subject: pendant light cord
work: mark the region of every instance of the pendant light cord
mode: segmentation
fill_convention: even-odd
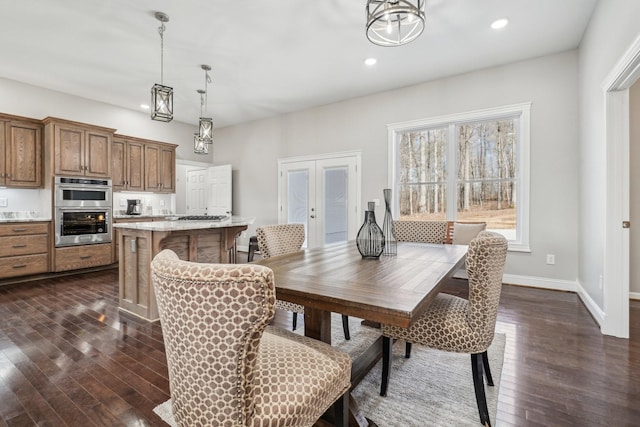
[[[163,83],[163,51],[164,49],[163,36],[165,28],[164,22],[162,22],[160,27],[158,28],[160,36],[161,42],[161,85],[165,85]]]

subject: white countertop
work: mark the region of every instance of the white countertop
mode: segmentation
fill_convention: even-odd
[[[3,223],[12,223],[31,222],[44,222],[51,221],[51,219],[49,218],[0,218],[0,224]]]
[[[194,220],[152,221],[154,222],[138,222],[130,223],[122,222],[113,224],[113,228],[118,228],[155,231],[174,231],[200,229],[222,228],[240,226],[245,226],[253,224],[255,217],[248,218],[233,216],[229,219],[218,221]]]

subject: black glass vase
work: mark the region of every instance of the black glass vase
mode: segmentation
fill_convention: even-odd
[[[365,217],[364,222],[357,234],[356,241],[357,247],[363,258],[379,258],[383,251],[385,244],[385,240],[383,232],[376,222],[374,210],[367,210],[365,213]]]
[[[385,239],[385,244],[384,248],[383,255],[390,256],[397,255],[397,241],[394,235],[393,230],[393,220],[391,210],[391,189],[384,189],[383,192],[385,204],[385,213],[383,221],[383,232]]]

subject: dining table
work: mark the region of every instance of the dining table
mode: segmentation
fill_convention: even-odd
[[[467,250],[467,245],[437,244],[398,242],[396,255],[383,255],[378,258],[362,258],[354,240],[263,259],[255,262],[271,268],[274,273],[277,299],[304,305],[304,330],[306,336],[331,344],[331,313],[338,313],[363,319],[368,325],[387,324],[408,328],[419,318],[455,271],[463,266]],[[382,336],[352,363],[351,388],[353,389],[379,360],[382,353]],[[372,427],[377,424],[360,411],[355,400],[350,398],[350,426]]]

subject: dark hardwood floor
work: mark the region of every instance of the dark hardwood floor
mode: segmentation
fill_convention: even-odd
[[[117,308],[117,269],[0,287],[0,426],[70,426],[165,425],[151,410],[169,397],[166,362],[160,326],[120,314]],[[597,326],[575,294],[509,286],[504,286],[497,328],[508,336],[501,384],[496,425],[531,426],[637,426],[640,419],[640,301],[631,301],[632,325],[630,340],[602,336]],[[291,314],[278,312],[276,322],[279,326],[291,327]],[[450,292],[464,293],[464,286],[456,286]]]

